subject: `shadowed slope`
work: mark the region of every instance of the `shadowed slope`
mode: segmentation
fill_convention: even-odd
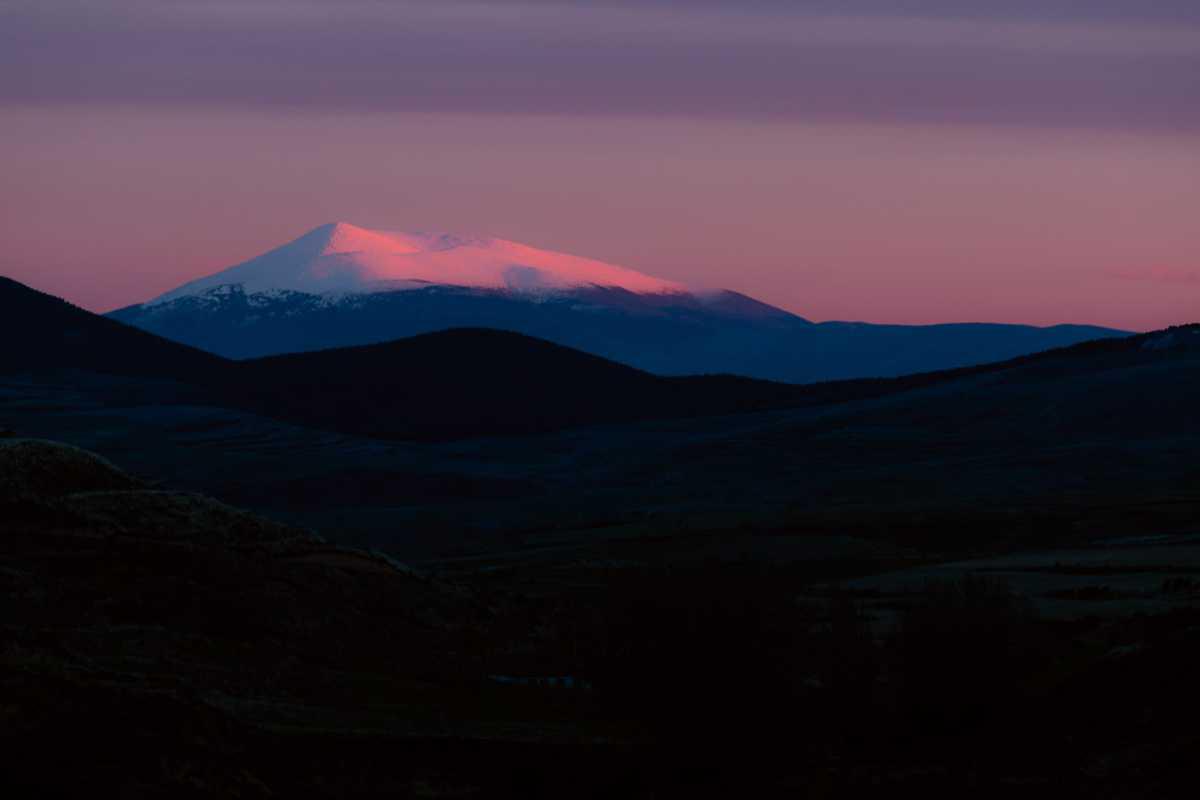
[[[1196,355],[1199,325],[1123,339],[1099,340],[987,365],[889,378],[792,385],[725,375],[661,377],[559,345],[510,332],[479,329],[458,329],[375,345],[279,356],[236,363],[243,372],[230,395],[238,405],[306,425],[383,437],[443,439],[495,434],[523,434],[578,426],[830,405],[888,396],[939,385],[937,403],[947,415],[969,414],[971,408],[988,408],[1001,419],[1029,412],[1029,398],[1005,411],[993,408],[998,389],[977,389],[977,379],[996,386],[1035,386],[1047,380],[1090,384],[1089,373],[1178,364]],[[1118,394],[1086,395],[1077,398],[1078,415],[1103,415]],[[917,413],[929,400],[917,397],[909,413]],[[907,407],[903,396],[891,401],[894,407]]]
[[[887,379],[865,379],[798,386],[730,376],[661,377],[580,351],[516,333],[482,329],[457,329],[379,344],[231,362],[95,315],[6,279],[0,285],[0,335],[17,344],[0,354],[0,373],[72,369],[138,378],[173,378],[190,385],[188,401],[251,410],[262,415],[319,428],[390,438],[446,439],[497,434],[526,434],[570,427],[832,404],[886,395],[986,374],[1038,369],[1056,377],[1104,366],[1105,359],[1134,364],[1169,360],[1186,351],[1186,339],[1167,341],[1163,336],[1186,337],[1188,330],[1090,343],[996,364]]]
[[[384,344],[264,358],[236,365],[242,378],[229,390],[237,403],[303,424],[377,436],[413,438],[454,438],[474,435],[531,433],[573,426],[757,410],[802,402],[808,394],[801,387],[730,377],[663,378],[601,358],[516,333],[478,329],[458,329]]]
[[[154,378],[170,377],[202,380],[227,363],[224,359],[83,310],[55,297],[39,292],[0,275],[0,342],[0,373],[31,370],[80,369],[99,373]]]
[[[1179,436],[1200,430],[1195,410],[1200,402],[1200,325],[1192,324],[1118,340],[1090,342],[986,368],[961,371],[960,380],[911,399],[895,398],[878,417],[948,429],[971,430],[980,440],[989,436],[1047,442],[1069,442],[1079,436],[1098,436],[1115,439],[1149,435]]]
[[[644,294],[613,287],[593,287],[536,295],[502,289],[426,285],[420,288],[341,295],[281,290],[253,292],[238,285],[227,285],[164,302],[133,306],[111,312],[111,318],[235,359],[375,343],[462,327],[481,327],[514,331],[592,353],[662,375],[730,373],[771,380],[798,382],[890,376],[990,362],[1097,338],[1126,335],[1106,328],[1066,325],[1045,328],[998,324],[903,326],[837,322],[815,323],[733,292]]]
[[[6,754],[4,782],[10,796],[345,797],[363,767],[340,774],[337,755],[326,766],[296,757],[296,748],[317,740],[316,757],[345,737],[370,733],[389,754],[379,796],[405,796],[401,789],[432,771],[406,745],[438,734],[435,714],[459,674],[486,674],[462,645],[466,632],[484,631],[494,615],[467,590],[437,582],[379,554],[336,547],[310,532],[237,510],[196,494],[130,488],[138,482],[90,453],[47,441],[16,440],[0,444],[0,464],[15,483],[32,489],[16,501],[0,494],[0,629],[0,691],[5,699],[0,745]],[[371,703],[363,703],[345,687],[370,693]],[[338,776],[332,789],[320,787],[322,776]],[[59,474],[61,487],[45,481],[46,474]]]
[[[666,379],[592,355],[515,333],[478,329],[449,331],[382,344],[289,355],[234,363],[93,314],[7,279],[0,283],[0,333],[7,341],[24,343],[0,353],[0,374],[70,369],[140,379],[172,378],[187,386],[186,401],[251,410],[262,415],[311,426],[378,436],[435,439],[477,435],[530,433],[573,426],[768,408],[795,403],[806,394],[795,387],[737,378]],[[165,402],[164,395],[132,382],[124,395],[136,402]]]

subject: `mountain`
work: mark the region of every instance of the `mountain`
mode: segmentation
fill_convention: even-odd
[[[533,433],[575,426],[759,410],[809,402],[812,392],[801,387],[726,376],[666,378],[522,334],[492,330],[450,330],[382,344],[310,352],[237,362],[185,346],[91,313],[5,278],[0,281],[0,335],[23,346],[6,348],[0,358],[0,374],[41,373],[68,370],[109,376],[104,382],[85,384],[81,377],[71,383],[79,390],[134,399],[140,404],[185,402],[252,411],[266,417],[318,428],[392,438],[445,439],[481,435]],[[185,392],[155,392],[145,381],[169,378]]]
[[[729,377],[664,378],[520,334],[460,329],[390,343],[237,362],[221,361],[168,408],[131,380],[133,402],[95,403],[88,381],[5,380],[0,397],[0,427],[42,437],[68,431],[75,442],[112,456],[155,452],[134,464],[139,471],[187,475],[186,485],[251,505],[302,515],[338,496],[363,509],[352,525],[367,541],[384,542],[401,526],[386,508],[424,509],[439,521],[419,547],[445,554],[482,529],[463,521],[468,503],[498,503],[483,514],[488,530],[517,530],[567,509],[586,530],[670,509],[704,526],[710,516],[805,530],[854,528],[925,537],[922,513],[932,514],[939,541],[1031,540],[1055,531],[1116,530],[1127,522],[1173,525],[1194,507],[1176,501],[1194,495],[1200,438],[1200,326],[1187,326],[1149,334],[1089,342],[999,363],[902,377],[794,386]],[[34,342],[54,336],[56,320],[30,312],[17,335]],[[70,307],[29,290],[4,294],[37,309]],[[374,437],[473,442],[411,445],[368,441]],[[1078,529],[1062,522],[1079,503],[1089,504]],[[24,307],[0,303],[0,319],[15,319]],[[1162,509],[1143,502],[1150,495],[1163,500]],[[139,333],[130,343],[160,342]],[[46,366],[83,363],[61,357]],[[900,522],[880,520],[893,510]]]
[[[1200,325],[1191,324],[1114,340],[1095,341],[961,372],[961,379],[943,381],[915,395],[890,398],[859,419],[870,424],[916,425],[968,432],[977,441],[1003,441],[1010,446],[1021,440],[1037,446],[1068,446],[1099,440],[1122,442],[1159,436],[1161,443],[1181,445],[1185,438],[1200,433],[1200,421],[1194,411],[1200,401]]]
[[[5,344],[0,350],[0,373],[73,369],[103,374],[133,376],[145,378],[183,378],[203,380],[227,363],[224,359],[83,310],[61,299],[40,292],[0,275],[0,338]]]
[[[228,269],[184,285],[151,301],[151,305],[198,294],[225,285],[241,285],[247,293],[281,290],[311,293],[358,293],[439,284],[527,292],[551,291],[593,286],[617,287],[639,293],[663,293],[684,291],[681,285],[597,261],[538,249],[510,241],[480,237],[464,237],[451,234],[372,231],[346,223],[331,223],[317,228],[283,246]]]
[[[1096,363],[1101,373],[1128,361],[1141,370],[1191,352],[1191,328],[1118,339],[1097,340],[1004,362],[882,379],[862,379],[794,385],[728,375],[662,376],[524,334],[488,329],[455,329],[382,343],[233,361],[164,339],[91,313],[7,279],[0,282],[0,336],[24,346],[7,348],[0,358],[0,374],[70,370],[107,375],[106,392],[118,386],[110,376],[134,378],[122,395],[152,400],[145,379],[168,379],[187,391],[168,395],[153,393],[156,402],[185,402],[252,411],[262,416],[312,427],[378,437],[417,439],[451,439],[499,434],[525,434],[573,427],[830,405],[887,396],[940,385],[967,386],[984,379],[997,382],[979,398],[945,401],[939,413],[951,417],[987,406],[996,419],[1007,419],[1030,406],[1028,398],[1006,409],[995,406],[1002,386],[1029,385],[1013,376],[1048,375],[1053,382]],[[1076,417],[1095,404],[1079,396]],[[1039,384],[1034,394],[1046,397],[1049,390]]]
[[[782,407],[806,402],[803,387],[726,376],[662,377],[545,341],[510,332],[481,329],[456,329],[379,344],[294,354],[237,362],[227,395],[243,407],[313,427],[390,438],[442,439],[495,434],[524,434],[584,425],[689,417]]]
[[[885,377],[997,361],[1091,339],[1125,335],[1106,328],[1068,325],[1040,328],[1020,325],[974,324],[908,326],[834,322],[816,323],[732,291],[698,291],[620,267],[495,239],[438,234],[385,233],[341,223],[322,226],[279,248],[218,273],[184,285],[146,303],[112,311],[111,318],[231,358],[247,358],[384,341],[458,327],[483,327],[509,330],[544,339],[663,375],[726,373],[797,383],[861,377]]]
[[[445,440],[498,434],[518,435],[594,425],[721,416],[749,412],[824,407],[837,415],[839,406],[872,399],[899,416],[879,422],[888,425],[931,414],[982,431],[1001,429],[1004,437],[1055,434],[1044,429],[1047,412],[1058,425],[1079,425],[1133,413],[1134,404],[1153,404],[1160,412],[1120,423],[1126,428],[1150,424],[1165,429],[1188,424],[1180,415],[1191,405],[1191,369],[1200,350],[1200,326],[1188,326],[1121,339],[1096,340],[1001,362],[883,379],[860,379],[793,385],[727,375],[660,376],[522,334],[486,329],[456,329],[379,344],[316,351],[233,362],[224,397],[229,404],[311,427],[382,438]],[[1184,380],[1156,400],[1141,397],[1136,375],[1163,381]]]

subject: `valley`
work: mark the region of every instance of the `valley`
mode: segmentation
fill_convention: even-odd
[[[370,786],[367,796],[545,796],[578,791],[579,773],[602,772],[593,796],[727,796],[732,793],[868,796],[874,786],[953,797],[980,780],[1046,797],[1090,797],[1103,785],[1133,796],[1168,796],[1187,783],[1192,709],[1185,696],[1196,649],[1200,429],[1196,421],[1200,340],[1196,326],[1075,346],[995,364],[894,379],[794,386],[731,378],[666,379],[521,336],[478,330],[251,362],[227,362],[14,289],[23,309],[83,334],[42,338],[0,374],[0,459],[4,464],[1,568],[10,601],[2,682],[17,697],[8,745],[24,759],[27,785],[49,785],[51,742],[65,722],[118,704],[134,728],[127,746],[158,754],[157,767],[130,763],[115,742],[80,761],[80,775],[102,783],[114,768],[134,785],[260,796],[287,790],[334,798]],[[91,451],[120,467],[70,466]],[[30,473],[29,451],[58,468]],[[184,738],[159,736],[164,718]],[[458,415],[475,426],[436,427]],[[80,355],[81,340],[108,345]],[[572,379],[556,389],[540,378]]]

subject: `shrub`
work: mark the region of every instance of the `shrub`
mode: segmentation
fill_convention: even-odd
[[[969,574],[958,580],[929,582],[916,602],[902,614],[894,641],[903,705],[916,723],[945,733],[980,724],[1008,701],[1028,673],[1036,648],[1035,621],[1027,601],[1012,592],[1005,582]]]

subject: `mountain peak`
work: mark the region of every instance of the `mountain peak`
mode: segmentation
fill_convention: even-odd
[[[298,238],[293,244],[304,243],[316,246],[320,255],[350,254],[378,251],[400,253],[415,253],[422,249],[417,242],[404,241],[407,237],[401,234],[387,233],[367,229],[345,222],[332,222],[318,227]]]
[[[197,294],[222,285],[239,284],[248,292],[287,290],[315,293],[359,293],[409,288],[434,284],[530,292],[566,290],[590,286],[613,287],[644,294],[686,292],[685,286],[599,261],[541,249],[506,240],[438,232],[406,232],[373,230],[345,222],[331,222],[313,229],[293,241],[223,271],[185,284],[151,301],[157,303]]]

